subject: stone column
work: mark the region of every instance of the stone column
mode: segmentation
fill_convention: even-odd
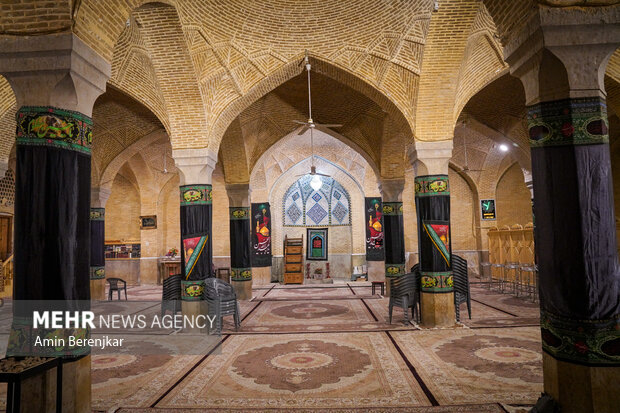
[[[11,340],[7,354],[25,354],[15,344],[32,329],[32,312],[22,307],[26,300],[54,300],[64,303],[67,309],[80,310],[88,308],[90,297],[90,194],[92,126],[92,110],[96,98],[105,91],[106,82],[110,75],[110,65],[72,33],[39,36],[0,38],[0,73],[7,79],[16,95],[18,109],[17,113],[15,191],[14,316],[11,334],[18,341]],[[54,348],[52,353],[64,357],[63,378],[63,411],[90,412],[90,347],[69,348]],[[41,397],[34,398],[29,391],[22,391],[22,411],[46,411],[53,399],[47,395],[54,394],[42,374],[31,379],[23,385],[42,388]],[[72,330],[64,330],[61,334],[70,335]]]
[[[389,297],[389,279],[395,277],[402,275],[408,272],[405,266],[405,250],[404,227],[402,194],[405,182],[405,179],[382,179],[380,183],[380,190],[382,194],[383,206],[383,219],[385,258],[385,267],[386,293]]]
[[[421,322],[424,327],[447,327],[455,325],[454,297],[451,264],[450,194],[448,175],[448,164],[452,154],[452,140],[448,141],[428,142],[417,141],[409,156],[414,168],[415,176],[415,198],[417,215],[419,260],[421,275]]]
[[[212,269],[212,176],[218,157],[209,149],[180,149],[173,151],[173,157],[180,174],[180,214],[182,283],[182,311],[184,315],[196,315],[204,313],[201,302],[205,279],[213,276]]]
[[[91,188],[91,195],[90,224],[90,249],[91,253],[90,262],[90,286],[91,300],[105,300],[105,239],[105,205],[112,191],[107,188]]]
[[[252,275],[251,252],[251,237],[250,233],[251,229],[250,192],[249,184],[230,184],[226,186],[229,199],[230,241],[231,267],[232,284],[236,292],[238,300],[248,300],[252,298]]]
[[[603,78],[607,60],[620,44],[620,9],[603,8],[575,9],[541,9],[538,18],[512,43],[506,46],[505,53],[512,73],[522,80],[526,93],[534,191],[535,238],[539,277],[544,383],[545,392],[558,402],[563,412],[612,412],[620,405],[620,393],[614,385],[620,382],[620,275],[616,247],[613,190],[608,138],[608,123]]]

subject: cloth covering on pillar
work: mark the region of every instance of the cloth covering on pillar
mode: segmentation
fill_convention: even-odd
[[[366,257],[367,261],[385,261],[384,244],[384,230],[382,202],[381,198],[367,197],[365,199],[365,214],[366,240]]]
[[[421,278],[421,291],[435,293],[453,292],[453,283],[451,267],[451,240],[450,217],[450,189],[447,175],[429,175],[415,177],[415,198],[417,214],[419,255]]]
[[[251,217],[252,233],[252,246],[251,267],[268,267],[272,265],[271,240],[271,224],[270,203],[252,203],[251,206],[252,219]]]
[[[181,235],[181,255],[182,273],[185,280],[190,281],[202,280],[213,276],[212,272],[212,189],[211,185],[186,185],[180,187],[181,201],[180,213]],[[201,291],[192,291],[192,296],[203,292]]]
[[[397,276],[405,273],[405,255],[404,234],[403,211],[403,202],[383,202],[383,214],[385,238],[385,258],[386,276]]]
[[[231,262],[231,278],[235,281],[248,281],[252,279],[251,246],[250,229],[251,231],[251,219],[250,221],[251,212],[249,207],[229,207]]]
[[[33,310],[44,311],[52,309],[62,311],[88,310],[90,306],[90,202],[92,119],[80,113],[51,107],[25,107],[19,109],[16,115],[17,126],[16,137],[17,145],[15,189],[14,293],[13,320],[7,355],[31,355],[73,357],[88,354],[91,347],[33,347],[36,336],[45,337],[53,331],[32,328]],[[86,329],[58,329],[52,333],[61,338],[70,336],[87,337]]]
[[[534,187],[535,245],[539,277],[543,350],[557,359],[585,365],[620,365],[620,270],[618,263],[611,164],[608,140],[607,106],[602,98],[594,97],[544,102],[528,107],[528,118]]]
[[[90,215],[91,247],[90,272],[90,279],[104,279],[105,277],[105,208],[91,208]]]

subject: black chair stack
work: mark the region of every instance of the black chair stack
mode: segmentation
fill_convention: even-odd
[[[457,255],[452,255],[452,259],[451,261],[453,274],[454,290],[454,300],[455,304],[456,320],[460,322],[460,304],[466,301],[467,305],[469,318],[471,319],[471,311],[470,288],[468,276],[468,271],[467,260]]]
[[[236,331],[240,326],[240,312],[236,294],[232,286],[226,282],[216,278],[209,278],[205,280],[206,284],[204,293],[204,297],[207,302],[208,308],[208,315],[215,318],[215,329],[217,334],[221,333],[223,322],[223,317],[227,315],[233,315],[235,327]]]
[[[181,283],[182,277],[179,273],[175,275],[171,276],[163,281],[161,311],[161,315],[164,316],[167,310],[171,311],[173,315],[182,310],[181,297]]]
[[[121,291],[125,291],[125,300],[127,300],[127,292],[126,283],[123,279],[111,277],[106,279],[109,284],[108,300],[112,300],[113,291],[117,291],[118,296],[118,300],[121,300]]]
[[[454,297],[456,320],[460,322],[460,304],[466,301],[467,305],[469,318],[471,319],[471,307],[470,290],[467,261],[461,257],[456,255],[451,255],[451,261],[453,274],[454,290]],[[420,299],[419,294],[421,282],[421,274],[419,268],[419,264],[415,264],[411,269],[412,273],[416,275],[416,299],[419,304]]]
[[[408,313],[410,307],[412,312],[412,318],[415,320],[418,293],[417,292],[416,275],[413,273],[409,273],[398,277],[390,278],[389,318],[389,322],[391,325],[392,318],[393,306],[400,306],[403,310],[406,324],[409,320]]]

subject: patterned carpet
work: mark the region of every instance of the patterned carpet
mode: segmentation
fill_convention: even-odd
[[[253,291],[254,300],[241,302],[242,326],[238,333],[234,331],[231,317],[226,317],[221,345],[216,353],[193,356],[152,355],[148,356],[115,355],[93,356],[93,408],[100,411],[139,412],[255,411],[360,412],[455,412],[474,413],[518,411],[497,403],[532,406],[542,390],[542,373],[537,304],[472,286],[472,320],[468,318],[465,304],[461,308],[460,328],[423,330],[413,323],[403,324],[403,311],[395,307],[392,324],[388,324],[388,299],[372,294],[369,283],[350,283],[326,286],[263,286]],[[158,295],[156,287],[133,287],[129,293],[129,300]],[[156,311],[157,307],[147,308],[141,311]],[[115,301],[106,305],[123,305]]]

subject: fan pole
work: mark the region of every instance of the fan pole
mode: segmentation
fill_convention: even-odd
[[[311,66],[309,62],[307,53],[306,51],[305,63],[305,67],[307,71],[308,96],[309,112],[309,117],[308,122],[310,123],[309,127],[311,136],[311,165],[314,169],[314,156],[313,135],[312,114],[311,91],[311,80],[310,76]]]

